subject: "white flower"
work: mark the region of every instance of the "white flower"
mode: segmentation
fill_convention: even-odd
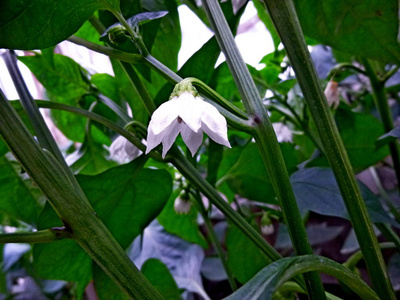
[[[136,158],[142,154],[142,152],[135,145],[128,141],[125,137],[121,136],[120,136],[111,144],[110,149],[110,156],[115,159],[121,162],[130,161]]]
[[[191,203],[189,199],[187,200],[184,199],[180,196],[176,198],[174,204],[174,208],[177,214],[188,214],[190,210],[191,206]]]
[[[150,121],[148,129],[147,145],[146,154],[148,153],[159,144],[162,143],[163,147],[162,157],[164,158],[166,154],[171,147],[179,133],[180,133],[185,143],[194,157],[203,140],[203,132],[205,132],[211,139],[220,144],[230,147],[227,135],[227,124],[225,119],[214,106],[204,101],[199,97],[194,95],[192,91],[185,90],[170,100],[162,104],[153,114]]]
[[[271,224],[267,225],[263,225],[261,226],[261,230],[262,234],[266,235],[270,235],[274,233],[274,226]]]
[[[339,96],[338,83],[338,82],[331,80],[330,80],[327,85],[325,89],[324,93],[327,99],[328,103],[329,106],[334,108],[335,109],[337,108],[340,102]]]

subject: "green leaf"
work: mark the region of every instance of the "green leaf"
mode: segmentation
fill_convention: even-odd
[[[45,55],[38,54],[34,56],[19,56],[18,59],[26,65],[51,95],[60,96],[67,98],[78,98],[88,91],[89,85],[82,69],[81,66],[72,59],[66,56],[58,54],[54,54],[51,61],[48,56],[50,55],[47,51]],[[52,60],[54,64],[51,63]]]
[[[353,167],[358,171],[360,171],[382,160],[389,155],[389,151],[387,147],[377,149],[375,144],[378,138],[384,133],[382,125],[376,118],[369,114],[354,113],[349,110],[342,109],[337,112],[336,117],[336,121],[351,163]]]
[[[40,0],[22,0],[18,1],[10,0],[5,0],[1,2],[0,17],[0,48],[21,49],[25,50],[46,48],[53,46],[66,39],[79,29],[86,20],[97,10],[105,7],[102,1],[88,0],[72,0],[66,1]],[[112,2],[119,2],[115,0]]]
[[[229,228],[228,228],[225,241],[228,252],[228,265],[230,269],[239,282],[243,284],[249,280],[258,272],[267,265],[269,260],[266,257],[241,231],[234,225],[230,224]],[[250,298],[242,298],[246,300]]]
[[[207,241],[205,239],[203,235],[200,231],[197,221],[198,211],[192,206],[188,214],[177,214],[174,208],[175,199],[179,196],[180,190],[176,189],[172,194],[163,210],[160,214],[157,219],[167,232],[174,234],[189,242],[198,244],[204,248],[208,247]]]
[[[304,256],[291,257],[281,259],[267,266],[261,271],[251,280],[234,293],[226,298],[228,300],[255,299],[273,299],[274,292],[284,283],[295,276],[306,272],[315,271],[322,272],[335,277],[344,283],[361,297],[361,299],[379,299],[375,292],[357,275],[342,265],[324,257],[318,256],[306,255]]]
[[[39,192],[36,188],[32,186],[32,182],[26,178],[24,179],[22,174],[18,174],[20,171],[19,165],[9,160],[4,156],[0,158],[0,214],[7,217],[20,220],[30,224],[36,224],[40,212],[42,208],[39,204]]]
[[[236,162],[232,167],[220,181],[226,181],[231,189],[236,193],[251,200],[269,203],[278,204],[275,198],[275,194],[273,188],[259,152],[258,146],[254,143],[249,143],[243,150]],[[293,172],[295,169],[298,162],[297,155],[293,144],[281,143],[280,145],[289,172]]]
[[[44,55],[18,57],[34,74],[47,90],[49,98],[53,101],[75,106],[77,106],[81,97],[89,91],[90,86],[87,80],[86,75],[80,65],[70,58],[59,54],[55,54],[52,60],[54,64]],[[74,141],[83,142],[84,138],[85,119],[79,116],[64,112],[58,111],[52,111],[51,116],[56,126],[62,131],[65,136]]]
[[[34,244],[33,249],[33,266],[37,275],[41,278],[45,279],[64,280],[72,282],[77,282],[79,289],[78,293],[83,293],[84,289],[89,282],[92,276],[91,269],[92,260],[80,246],[74,240],[61,240],[56,242],[43,244]],[[63,224],[49,203],[47,202],[39,219],[38,228],[39,230],[63,226]]]
[[[123,248],[127,247],[137,235],[141,233],[144,229],[161,211],[170,194],[172,186],[170,174],[162,170],[141,169],[147,158],[140,158],[128,164],[122,165],[95,176],[78,175],[77,179],[97,214]],[[34,245],[34,267],[42,278],[55,279],[79,282],[81,286],[85,286],[91,278],[92,274],[91,258],[73,241],[64,240],[54,243]],[[40,218],[39,229],[58,227],[63,225],[51,206],[47,204]]]
[[[329,0],[325,1],[311,0],[299,0],[294,2],[304,34],[320,42],[340,51],[346,52],[356,56],[387,62],[400,63],[400,46],[397,39],[399,29],[398,8],[398,0],[385,0],[381,1],[369,0],[355,0],[351,1],[341,0]]]
[[[68,157],[68,162],[70,165],[70,167],[74,173],[84,175],[96,175],[116,166],[116,162],[115,162],[106,158],[110,153],[105,149],[103,145],[96,142],[91,139],[86,138],[84,142],[81,147]]]
[[[103,300],[107,300],[111,299],[116,300],[129,300],[130,298],[124,293],[121,290],[110,278],[97,264],[93,264],[92,268],[93,278],[93,282],[96,292],[98,296],[98,299]]]
[[[144,229],[163,209],[171,193],[172,186],[171,177],[167,171],[161,170],[142,169],[143,165],[148,158],[143,157],[135,160],[131,163],[112,168],[103,173],[94,176],[78,175],[77,179],[96,212],[119,243],[124,248],[128,246],[136,236],[140,234]]]
[[[142,266],[141,270],[144,275],[165,299],[177,300],[181,299],[181,294],[175,281],[165,264],[163,264],[160,260],[156,259],[148,259]]]

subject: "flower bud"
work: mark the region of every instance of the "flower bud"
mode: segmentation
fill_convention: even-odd
[[[338,86],[338,82],[331,80],[330,80],[327,85],[325,89],[324,93],[327,99],[328,103],[328,105],[334,109],[336,109],[340,103]]]

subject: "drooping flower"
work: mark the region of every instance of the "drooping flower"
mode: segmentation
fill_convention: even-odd
[[[329,106],[334,108],[335,109],[337,108],[340,102],[339,95],[338,84],[339,83],[333,80],[330,80],[327,85],[325,89],[324,93],[327,99],[328,103]]]
[[[120,136],[111,144],[110,149],[110,156],[115,159],[121,162],[131,161],[132,160],[136,158],[142,154],[141,150],[139,149],[133,144],[124,137]]]
[[[176,213],[181,214],[188,214],[191,208],[191,203],[189,199],[184,199],[184,198],[180,196],[176,198],[174,202],[174,209]]]
[[[149,123],[146,154],[162,142],[163,148],[162,157],[164,158],[166,154],[171,147],[179,133],[180,133],[185,143],[194,157],[203,140],[203,132],[207,134],[211,139],[220,144],[231,147],[227,136],[227,123],[225,119],[214,106],[204,101],[197,93],[197,92],[191,84],[186,82],[182,88],[178,83],[170,100],[162,104],[153,114]]]

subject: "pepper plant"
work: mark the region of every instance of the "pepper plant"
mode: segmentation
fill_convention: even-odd
[[[193,295],[206,299],[293,299],[297,297],[315,299],[349,299],[356,294],[363,299],[395,299],[400,265],[399,213],[398,204],[400,166],[397,123],[400,79],[397,65],[400,61],[398,1],[358,1],[252,0],[231,1],[205,0],[124,0],[18,1],[4,0],[1,5],[0,45],[6,66],[20,99],[9,99],[0,91],[0,162],[2,166],[0,196],[3,263],[0,292],[7,296],[21,294],[26,298],[131,299],[192,299]],[[274,52],[265,54],[257,69],[245,63],[234,40],[243,11],[250,5],[256,8],[259,19],[269,32],[274,45]],[[185,5],[215,34],[178,71],[177,60],[181,39],[178,5]],[[59,52],[61,42],[75,44],[90,51],[106,55],[112,66],[113,74],[95,73]],[[45,91],[41,100],[33,98],[20,72],[21,63],[28,67]],[[60,136],[46,125],[45,119],[69,140],[61,146],[54,137]],[[275,133],[279,125],[291,136],[282,142],[282,132]],[[221,50],[226,61],[216,65]]]

